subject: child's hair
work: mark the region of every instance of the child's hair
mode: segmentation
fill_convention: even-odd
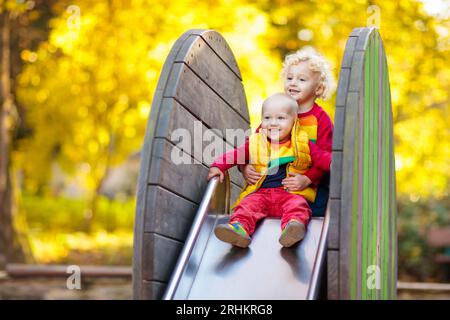
[[[326,101],[329,97],[330,98],[336,88],[336,84],[332,73],[329,65],[326,59],[319,53],[313,48],[308,46],[303,48],[292,54],[287,55],[284,61],[282,71],[282,76],[284,80],[288,72],[290,66],[299,64],[302,61],[308,61],[310,68],[313,72],[320,72],[320,83],[323,87],[323,94],[319,97]]]
[[[296,100],[287,94],[283,93],[275,93],[267,98],[263,103],[262,108],[262,112],[264,109],[266,105],[273,103],[282,103],[284,107],[285,106],[289,108],[289,113],[293,115],[295,117],[297,116],[297,112],[298,106]]]

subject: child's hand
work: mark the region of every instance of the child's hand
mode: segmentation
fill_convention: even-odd
[[[282,183],[285,188],[287,188],[287,191],[300,191],[304,189],[310,185],[311,181],[307,176],[296,173],[289,173],[289,176],[282,180]]]
[[[224,179],[224,174],[219,168],[215,167],[210,167],[207,178],[208,182],[209,181],[215,176],[219,176],[219,180],[221,184],[222,183]]]
[[[244,178],[249,185],[253,185],[257,183],[261,176],[261,174],[257,172],[255,168],[252,165],[248,164],[243,168],[243,174]]]

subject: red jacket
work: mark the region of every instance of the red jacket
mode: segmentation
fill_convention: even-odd
[[[249,161],[249,143],[247,138],[246,143],[229,151],[218,157],[211,166],[219,168],[223,172],[236,165],[243,164],[247,164]],[[331,152],[326,151],[322,150],[315,144],[310,140],[308,143],[310,150],[310,154],[313,166],[314,167],[323,172],[329,171],[330,167],[331,159]]]
[[[298,115],[303,129],[307,131],[311,143],[309,143],[313,165],[305,174],[311,181],[314,185],[318,185],[324,173],[328,172],[330,167],[332,146],[333,125],[329,116],[318,104],[314,103],[312,109],[305,113],[299,113]],[[218,167],[221,171],[225,171],[236,164],[248,164],[248,145],[249,141],[247,137],[245,144],[226,153],[217,159],[211,166]],[[255,132],[259,132],[261,125],[259,125]],[[243,158],[245,162],[243,163]]]

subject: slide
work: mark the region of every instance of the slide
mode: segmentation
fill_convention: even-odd
[[[303,241],[296,247],[285,249],[277,242],[281,232],[279,219],[266,219],[259,224],[249,248],[243,250],[217,240],[213,232],[215,225],[227,221],[230,203],[238,197],[244,181],[237,168],[230,169],[225,183],[206,182],[209,164],[213,161],[203,151],[210,148],[209,141],[224,141],[224,146],[233,147],[239,145],[234,136],[226,133],[231,129],[244,132],[250,128],[250,115],[241,75],[237,62],[225,38],[214,30],[190,29],[177,39],[165,61],[153,99],[142,151],[137,194],[133,257],[133,295],[135,299],[344,299],[395,299],[397,280],[397,249],[395,161],[392,112],[387,58],[379,31],[373,27],[354,28],[347,40],[339,74],[334,117],[334,128],[328,206],[324,218],[313,218]],[[369,279],[377,279],[378,285],[367,285]],[[173,154],[180,156],[184,161],[174,161]],[[202,140],[206,131],[212,137]],[[183,137],[174,134],[184,132]]]
[[[213,232],[215,225],[228,222],[229,215],[214,214],[214,210],[210,210],[214,197],[220,197],[216,190],[217,182],[216,178],[210,182],[195,219],[194,223],[163,298],[167,300],[174,299],[257,299],[316,299],[319,293],[321,274],[324,264],[324,252],[326,240],[326,229],[328,225],[328,211],[325,218],[313,218],[309,225],[305,238],[299,244],[289,248],[284,248],[277,242],[281,232],[279,219],[271,218],[264,219],[258,226],[252,237],[252,242],[248,248],[244,249],[232,246],[217,239]]]

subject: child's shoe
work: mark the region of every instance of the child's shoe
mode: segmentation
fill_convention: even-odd
[[[249,246],[251,239],[246,231],[240,222],[232,222],[234,223],[222,224],[218,225],[214,230],[216,237],[222,241],[226,242],[238,247],[245,248]]]
[[[284,247],[290,247],[304,238],[306,228],[304,224],[298,220],[292,219],[286,225],[279,239],[279,243]]]

